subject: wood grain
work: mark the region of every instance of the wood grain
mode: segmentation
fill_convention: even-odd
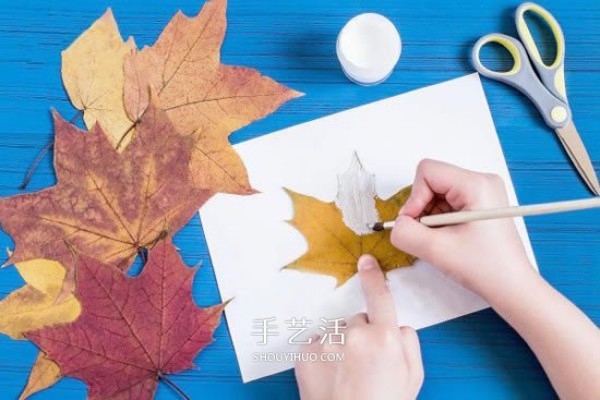
[[[228,15],[229,26],[222,54],[226,63],[253,67],[307,95],[287,104],[275,114],[233,134],[234,143],[329,114],[472,72],[467,55],[478,36],[495,31],[516,35],[512,14],[519,1],[503,0],[449,2],[438,0],[293,0],[230,0]],[[30,0],[1,0],[0,11],[0,196],[14,195],[30,162],[52,136],[49,109],[55,107],[68,118],[75,114],[65,95],[60,78],[60,52],[111,5],[124,36],[134,35],[138,44],[152,44],[177,8],[190,14],[199,11],[203,0],[165,0],[158,2],[135,0],[110,0],[46,2]],[[420,331],[427,378],[420,398],[546,399],[556,397],[528,346],[493,312],[489,310]],[[520,202],[535,203],[586,197],[587,193],[553,135],[527,100],[510,88],[484,80],[484,86]],[[600,323],[600,210],[527,219],[527,225],[542,274],[589,315],[596,323]],[[567,88],[576,123],[596,167],[600,169],[600,30],[600,2],[593,0],[541,0],[541,4],[555,15],[565,31]],[[351,84],[344,77],[335,58],[336,33],[352,15],[369,11],[384,13],[399,27],[403,41],[403,52],[396,70],[385,84],[367,88]],[[193,399],[207,398],[282,399],[298,397],[293,373],[288,372],[243,386],[225,324],[216,333],[216,342],[198,357],[199,369],[172,378]],[[198,217],[174,238],[187,264],[204,263],[195,281],[196,301],[203,306],[220,300]],[[32,344],[0,337],[0,398],[15,398],[23,387],[37,351]],[[85,398],[85,385],[72,379],[63,379],[59,384],[34,399]],[[54,183],[50,156],[45,158],[30,187],[31,192]],[[0,271],[0,296],[4,296],[22,283],[12,267]],[[166,387],[159,387],[158,399],[177,399],[176,395]],[[0,235],[0,248],[12,247],[10,237]],[[399,127],[398,134],[408,134]]]

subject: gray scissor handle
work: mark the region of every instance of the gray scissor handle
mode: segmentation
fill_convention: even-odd
[[[558,98],[540,81],[532,66],[525,48],[517,39],[503,34],[495,33],[484,36],[477,41],[472,51],[471,60],[475,69],[484,76],[507,84],[519,90],[530,99],[541,113],[547,125],[554,129],[564,127],[571,121],[571,112],[567,103]],[[490,70],[482,64],[480,57],[481,48],[492,42],[499,44],[508,50],[513,59],[513,67],[508,71],[503,72]]]
[[[537,4],[530,2],[526,2],[519,6],[515,13],[515,20],[519,37],[527,51],[531,62],[534,66],[540,78],[546,87],[557,97],[567,103],[568,103],[566,92],[564,72],[565,48],[565,41],[563,32],[559,23],[549,11]],[[554,61],[549,65],[545,64],[541,56],[535,41],[531,33],[524,17],[527,12],[534,13],[544,20],[550,29],[556,43],[556,53]]]

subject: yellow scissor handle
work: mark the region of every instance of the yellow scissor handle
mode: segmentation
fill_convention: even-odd
[[[555,95],[565,102],[567,101],[564,73],[565,45],[564,35],[559,23],[549,11],[535,3],[527,2],[518,7],[515,14],[516,25],[520,38],[528,53],[532,63],[535,67],[544,85]],[[538,15],[550,28],[556,43],[556,55],[554,61],[549,65],[544,63],[536,43],[525,19],[525,14],[529,12]]]
[[[478,40],[473,49],[472,54],[472,62],[477,71],[485,76],[493,79],[497,79],[503,76],[509,76],[518,74],[523,66],[524,57],[527,56],[524,49],[517,40],[509,36],[497,33],[487,35]],[[480,55],[482,48],[491,43],[497,43],[506,49],[510,54],[513,59],[513,67],[508,71],[497,71],[491,70],[484,65],[481,61]]]
[[[509,36],[497,33],[493,33],[480,38],[475,44],[471,56],[472,64],[477,71],[484,76],[513,86],[524,94],[531,100],[541,113],[546,123],[554,129],[566,126],[572,117],[567,103],[553,93],[536,74],[531,63],[526,50],[519,40]],[[480,58],[481,48],[490,43],[496,43],[504,47],[511,55],[514,62],[512,68],[507,72],[491,70],[483,65]]]

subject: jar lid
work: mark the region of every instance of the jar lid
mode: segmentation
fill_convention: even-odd
[[[365,13],[354,17],[343,27],[338,36],[336,48],[338,58],[344,72],[350,80],[360,84],[371,85],[384,81],[391,73],[401,54],[401,39],[398,31],[392,22],[382,15],[375,13]]]

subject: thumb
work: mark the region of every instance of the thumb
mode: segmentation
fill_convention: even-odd
[[[392,244],[400,250],[425,260],[429,259],[431,249],[435,247],[433,243],[437,240],[441,232],[437,232],[433,229],[426,226],[414,219],[405,215],[399,215],[392,230],[390,239]]]

